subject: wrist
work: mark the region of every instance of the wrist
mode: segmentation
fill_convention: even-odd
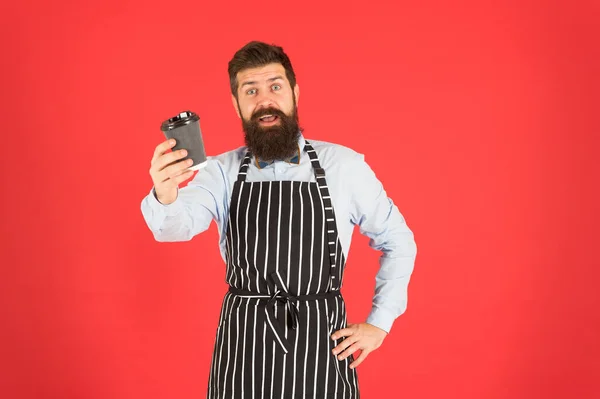
[[[178,189],[176,190],[175,195],[167,196],[168,197],[158,195],[154,187],[153,187],[152,191],[155,198],[159,203],[165,206],[171,205],[173,203],[177,200],[178,196]]]

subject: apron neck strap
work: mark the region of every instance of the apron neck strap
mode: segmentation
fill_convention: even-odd
[[[325,175],[324,169],[322,169],[315,150],[314,149],[308,140],[305,140],[305,144],[304,151],[309,155],[315,176],[317,178],[326,176]]]
[[[246,178],[247,172],[252,156],[251,152],[248,150],[246,153],[239,170],[237,180],[238,182],[242,181],[243,182]]]

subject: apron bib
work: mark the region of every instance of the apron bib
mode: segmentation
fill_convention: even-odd
[[[307,140],[304,149],[309,155],[317,182],[289,181],[270,181],[246,182],[246,173],[253,154],[247,152],[240,167],[237,180],[233,186],[226,237],[226,280],[230,287],[224,298],[212,356],[207,399],[228,398],[293,399],[298,398],[359,398],[357,373],[348,366],[355,359],[352,355],[341,361],[330,352],[342,339],[333,341],[330,336],[333,332],[346,327],[346,307],[340,292],[345,260],[338,236],[335,215],[323,170],[312,146]]]

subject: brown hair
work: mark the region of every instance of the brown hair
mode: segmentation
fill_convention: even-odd
[[[296,84],[296,78],[290,60],[281,47],[257,41],[251,41],[236,52],[228,64],[228,70],[230,81],[231,91],[237,100],[237,92],[238,86],[237,73],[245,69],[260,67],[272,63],[279,63],[284,67],[287,78],[293,91]]]

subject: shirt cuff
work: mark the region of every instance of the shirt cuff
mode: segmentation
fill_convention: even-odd
[[[383,330],[389,333],[393,324],[396,318],[391,314],[383,309],[373,306],[373,307],[366,321],[366,323],[370,324]]]
[[[149,197],[149,204],[154,211],[158,213],[164,213],[165,216],[174,216],[179,213],[182,209],[182,203],[179,199],[179,195],[178,194],[175,201],[169,204],[164,204],[160,202],[157,198],[154,186],[152,187],[151,194]],[[179,188],[177,188],[177,194],[179,193]]]

